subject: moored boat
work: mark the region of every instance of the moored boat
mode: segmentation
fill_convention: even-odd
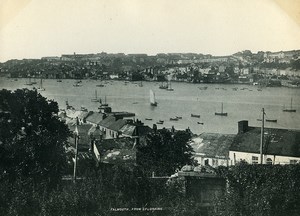
[[[221,105],[221,112],[215,112],[215,115],[223,116],[227,116],[227,113],[223,112],[223,102]]]
[[[191,113],[191,117],[200,118],[200,115],[192,114]]]
[[[290,108],[285,108],[284,107],[283,112],[296,112],[296,109],[293,109],[292,106],[292,97],[291,99]]]
[[[156,122],[156,124],[163,124],[165,122],[162,120],[158,120],[160,121]]]

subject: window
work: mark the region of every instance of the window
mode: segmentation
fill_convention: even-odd
[[[296,160],[290,160],[290,164],[297,164],[298,161]]]
[[[272,165],[273,163],[272,164],[272,159],[271,158],[267,158],[266,163],[267,164]]]
[[[256,156],[252,156],[252,164],[258,164],[258,157]]]

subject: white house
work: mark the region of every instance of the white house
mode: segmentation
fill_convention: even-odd
[[[229,164],[229,148],[235,136],[235,135],[226,134],[210,133],[203,133],[198,136],[193,138],[192,139],[190,143],[190,144],[194,150],[193,157],[200,165],[209,165],[213,167],[222,166],[228,166]]]
[[[300,130],[292,130],[272,128],[264,128],[264,142],[262,155],[263,159],[262,164],[291,164],[300,163]],[[234,165],[239,162],[244,161],[250,164],[261,164],[260,154],[261,132],[261,127],[248,127],[248,121],[239,121],[239,133],[235,138],[231,146],[229,151],[230,165]]]

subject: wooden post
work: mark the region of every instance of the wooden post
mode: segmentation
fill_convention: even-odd
[[[260,163],[263,164],[263,152],[264,136],[264,114],[265,116],[264,108],[262,108],[262,122],[261,131],[261,135],[260,150]]]
[[[73,180],[74,184],[76,182],[76,178],[77,164],[78,148],[78,130],[76,125],[75,132],[75,149],[76,147],[75,152],[75,156],[74,167]]]

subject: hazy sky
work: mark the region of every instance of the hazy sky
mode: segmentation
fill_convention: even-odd
[[[274,51],[300,49],[300,25],[294,20],[272,0],[0,0],[0,45],[0,62],[15,58],[19,59],[26,58],[39,58],[43,56],[58,56],[62,54],[79,53],[98,53],[103,51],[110,53],[146,53],[151,54],[173,52],[191,52],[218,55],[225,55],[248,49],[256,52],[260,50],[265,51]]]

